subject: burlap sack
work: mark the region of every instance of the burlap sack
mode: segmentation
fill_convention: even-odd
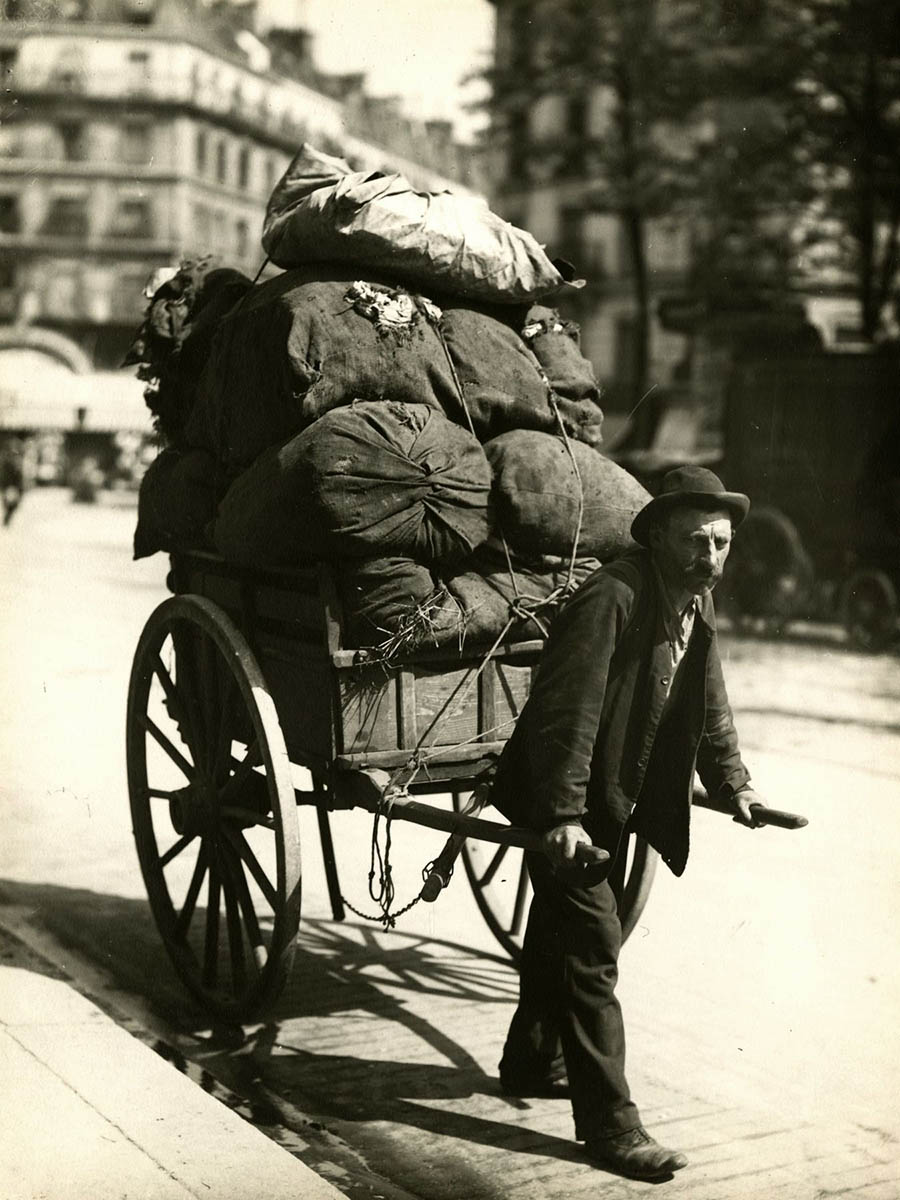
[[[407,558],[390,556],[338,562],[335,571],[342,611],[344,643],[356,647],[385,647],[396,652],[412,653],[421,647],[443,646],[457,637],[462,624],[459,606],[428,567]]]
[[[580,494],[584,497],[583,519],[577,553],[608,561],[635,547],[629,531],[634,515],[652,498],[639,482],[625,470],[586,444],[540,433],[521,430],[507,433],[487,443],[484,447],[493,472],[492,498],[495,524],[518,553],[571,555],[575,543]]]
[[[517,641],[542,638],[548,630],[567,593],[565,589],[569,579],[568,564],[559,557],[525,560],[513,556],[510,562],[502,550],[485,544],[454,573],[440,572],[442,581],[460,606],[466,645],[474,646],[492,643],[507,628],[506,640]],[[595,558],[578,558],[573,565],[572,581],[575,588],[601,565]],[[545,602],[555,596],[551,604]]]
[[[234,482],[221,504],[215,527],[215,543],[230,560],[252,564],[292,563],[310,556],[335,558],[403,555],[425,563],[456,560],[468,554],[487,537],[490,472],[482,447],[469,433],[425,405],[407,405],[391,402],[365,402],[333,410],[281,447],[268,450]]]
[[[580,346],[580,331],[577,324],[562,319],[556,309],[535,305],[529,309],[522,328],[522,336],[543,369],[552,388],[557,395],[573,400],[589,400],[600,406],[600,389],[591,361],[582,354]]]
[[[215,517],[217,502],[225,487],[221,471],[215,460],[205,451],[182,452],[175,449],[162,450],[142,478],[138,498],[138,516],[134,539],[134,559],[140,559],[162,550],[169,552],[211,546],[208,527]]]
[[[369,278],[361,281],[359,268],[320,263],[311,268],[288,272],[256,288],[219,327],[209,364],[198,385],[198,396],[187,432],[191,444],[210,448],[226,465],[246,468],[267,447],[285,442],[326,412],[356,400],[397,400],[452,411],[459,401],[444,349],[430,319],[410,294]],[[389,303],[387,309],[365,301],[360,282]]]

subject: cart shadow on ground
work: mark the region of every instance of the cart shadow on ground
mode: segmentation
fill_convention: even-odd
[[[389,1127],[398,1125],[461,1147],[478,1145],[574,1162],[584,1161],[573,1141],[531,1129],[522,1120],[533,1103],[569,1106],[566,1099],[535,1102],[502,1096],[495,1068],[517,993],[516,973],[506,958],[420,935],[323,920],[302,920],[292,976],[275,1010],[259,1023],[242,1026],[210,1025],[210,1017],[193,1003],[172,970],[145,902],[81,889],[0,880],[0,904],[28,914],[30,923],[109,977],[112,1015],[117,1016],[115,997],[133,993],[149,1006],[164,1028],[167,1045],[148,1043],[176,1063],[180,1056],[211,1077],[195,1080],[214,1093],[216,1080],[245,1102],[246,1114],[263,1128],[279,1123],[305,1135],[321,1125],[349,1143],[362,1130],[368,1156],[398,1154],[404,1139]],[[491,1066],[486,1070],[463,1043],[490,1005]],[[461,1002],[472,1009],[461,1039],[453,1035]],[[332,1028],[324,1049],[319,1038],[324,1023]],[[419,1153],[422,1145],[414,1135],[407,1153]],[[103,1007],[104,995],[85,989]],[[77,980],[77,966],[63,965]]]

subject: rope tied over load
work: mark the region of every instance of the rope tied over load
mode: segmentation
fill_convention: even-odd
[[[500,534],[513,594],[508,606],[508,619],[498,635],[476,665],[470,666],[423,731],[403,767],[394,772],[376,808],[373,820],[370,856],[369,894],[380,910],[374,917],[361,912],[344,899],[348,908],[362,919],[380,922],[385,929],[393,928],[397,920],[420,901],[420,893],[397,912],[392,911],[395,897],[392,868],[390,861],[393,798],[404,793],[435,754],[451,752],[513,723],[514,719],[452,745],[436,748],[437,733],[432,741],[427,740],[451,709],[466,699],[517,622],[526,621],[535,624],[545,640],[550,629],[541,614],[562,602],[577,589],[575,570],[583,529],[585,505],[584,484],[570,436],[559,408],[556,395],[542,366],[535,357],[535,364],[547,389],[548,402],[554,414],[578,484],[578,509],[564,582],[545,597],[530,596],[520,588],[507,538]],[[441,340],[467,422],[474,436],[475,429],[462,385],[440,327],[440,309],[423,313],[436,329]],[[395,638],[392,646],[395,658],[405,647],[405,638]],[[422,876],[425,880],[435,865],[433,860],[423,868]],[[385,667],[392,665],[385,657],[382,661]],[[380,839],[383,821],[383,847]]]

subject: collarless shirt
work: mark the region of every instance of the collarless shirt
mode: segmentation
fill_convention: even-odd
[[[654,570],[659,590],[661,621],[671,660],[670,682],[674,676],[686,653],[699,607],[699,599],[696,595],[691,598],[687,605],[679,609],[672,597],[671,592],[654,562]]]

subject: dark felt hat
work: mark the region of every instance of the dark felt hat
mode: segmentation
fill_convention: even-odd
[[[669,471],[663,478],[659,492],[635,517],[631,526],[631,534],[638,543],[645,546],[649,545],[649,532],[651,525],[676,507],[694,507],[710,510],[720,508],[727,510],[731,517],[733,527],[737,527],[749,512],[750,500],[746,495],[727,491],[718,476],[708,469],[697,466],[682,466]]]

